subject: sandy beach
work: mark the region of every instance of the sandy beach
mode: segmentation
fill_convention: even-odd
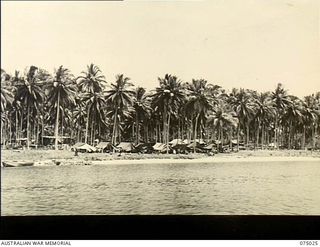
[[[239,162],[262,162],[285,161],[291,162],[294,161],[311,161],[320,162],[320,151],[281,150],[268,150],[246,151],[227,153],[220,153],[213,156],[198,153],[194,154],[148,154],[126,153],[122,153],[120,157],[118,153],[80,153],[76,157],[72,151],[62,150],[57,151],[53,150],[1,150],[1,161],[10,162],[15,161],[34,162],[34,166],[51,165],[56,165],[57,163],[60,165],[88,165],[97,164],[102,165],[119,164],[141,164],[156,163],[160,164],[171,163],[216,163]]]

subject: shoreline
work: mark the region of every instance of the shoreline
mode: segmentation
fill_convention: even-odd
[[[129,160],[112,160],[96,161],[92,161],[92,165],[119,165],[140,164],[180,164],[203,163],[237,163],[242,162],[240,163],[247,162],[297,162],[301,161],[308,162],[320,162],[320,157],[292,157],[288,156],[286,157],[229,157],[209,157],[205,158],[185,159],[151,159]]]
[[[75,157],[73,152],[66,150],[61,150],[57,151],[53,150],[1,150],[1,161],[8,162],[33,162],[35,166],[73,165],[103,165],[138,164],[168,164],[172,163],[176,164],[197,163],[222,163],[255,162],[294,162],[298,161],[303,162],[320,162],[320,151],[284,150],[267,150],[243,151],[228,153],[220,153],[213,156],[209,156],[206,154],[197,153],[195,154],[191,153],[187,155],[183,154],[148,154],[124,153],[120,156],[116,152],[115,154],[105,153],[80,153]]]

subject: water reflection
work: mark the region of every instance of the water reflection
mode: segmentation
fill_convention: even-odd
[[[7,168],[1,169],[2,187],[2,215],[63,215],[108,214],[240,214],[287,214],[320,215],[320,167],[317,162],[299,163],[278,162],[266,163],[247,163],[203,164],[181,164],[107,165],[36,167]]]

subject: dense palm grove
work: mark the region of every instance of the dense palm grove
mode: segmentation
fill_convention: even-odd
[[[203,140],[208,143],[239,146],[243,145],[247,148],[265,148],[269,147],[294,149],[317,148],[319,144],[320,106],[320,92],[305,97],[301,99],[288,93],[279,83],[274,91],[262,93],[247,89],[233,89],[229,92],[202,79],[193,79],[189,82],[183,82],[175,76],[168,74],[158,78],[159,86],[148,93],[142,86],[135,88],[129,78],[124,75],[117,75],[114,82],[106,82],[104,75],[96,65],[90,64],[80,76],[76,77],[67,69],[61,66],[51,74],[40,68],[33,66],[28,67],[23,74],[17,71],[12,75],[1,69],[1,140],[2,146],[12,147],[22,139],[26,140],[27,147],[44,144],[44,136],[52,136],[55,141],[56,150],[62,137],[67,137],[76,142],[93,143],[95,139],[111,141],[114,145],[122,141],[129,141],[134,143],[147,142],[154,142],[168,143],[171,139]]]

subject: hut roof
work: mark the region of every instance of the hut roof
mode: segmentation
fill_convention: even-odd
[[[215,147],[215,143],[214,145],[213,143],[208,145],[204,147],[203,148],[203,149],[210,150]]]
[[[75,143],[72,147],[73,148],[77,148],[85,144],[86,143],[79,142]]]
[[[84,144],[78,147],[75,148],[78,150],[85,150],[89,152],[95,152],[96,150],[96,148],[88,144]]]
[[[111,143],[109,142],[100,142],[96,147],[96,148],[103,149],[107,148],[111,146]]]
[[[128,142],[121,142],[118,146],[117,144],[117,148],[120,148],[124,151],[129,152],[133,150],[134,148],[132,143]]]
[[[168,143],[171,144],[173,147],[180,144],[183,144],[183,141],[180,139],[174,139]]]
[[[156,143],[153,147],[154,150],[157,151],[164,151],[166,148],[166,144],[160,143]]]

